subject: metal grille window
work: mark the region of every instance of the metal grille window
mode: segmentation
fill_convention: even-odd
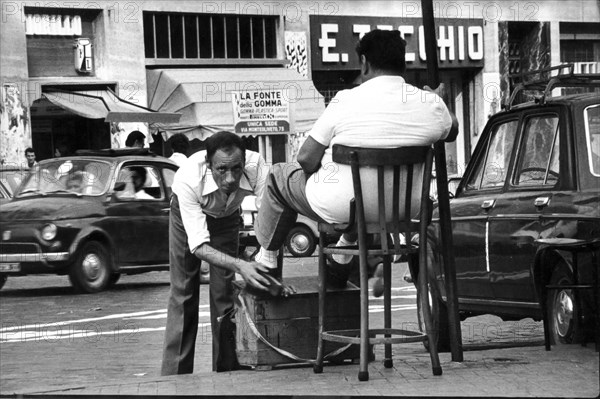
[[[149,59],[277,59],[277,34],[278,16],[262,16],[211,14],[191,14],[144,12],[144,33],[145,57]]]

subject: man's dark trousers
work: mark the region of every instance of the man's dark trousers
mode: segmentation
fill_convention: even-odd
[[[190,252],[186,233],[183,225],[177,195],[172,195],[169,232],[170,272],[171,285],[168,308],[161,375],[184,374],[193,373],[194,357],[198,323],[200,279],[200,260]],[[213,350],[213,371],[225,371],[239,368],[235,351],[235,326],[230,317],[233,307],[233,290],[232,283],[235,273],[210,265],[210,308]],[[207,223],[211,238],[210,245],[219,250],[233,256],[237,256],[239,237],[239,212],[235,212],[232,216],[216,219],[207,215]]]

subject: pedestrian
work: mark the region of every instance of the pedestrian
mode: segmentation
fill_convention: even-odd
[[[30,147],[25,149],[25,155],[27,163],[27,168],[31,171],[33,171],[38,164],[36,160],[36,155],[34,149]]]
[[[143,148],[145,145],[145,135],[141,132],[137,130],[135,130],[130,133],[127,138],[125,144],[126,147],[133,148]]]
[[[175,162],[177,165],[181,167],[183,163],[188,159],[187,156],[190,146],[189,139],[183,133],[179,133],[174,135],[170,138],[171,148],[173,152],[169,159]]]
[[[221,131],[206,139],[206,150],[195,152],[176,173],[172,187],[169,234],[170,270],[171,286],[168,303],[168,310],[161,375],[193,373],[196,336],[198,327],[200,265],[202,261],[210,264],[209,300],[212,337],[212,371],[227,371],[239,368],[235,348],[235,325],[231,319],[234,307],[232,282],[237,271],[249,286],[264,290],[268,289],[269,281],[259,273],[267,271],[260,263],[246,261],[238,258],[239,212],[241,202],[246,195],[255,195],[260,198],[264,188],[266,175],[264,159],[256,152],[246,150],[242,139],[234,133]]]
[[[403,76],[405,69],[405,42],[398,31],[373,30],[363,36],[356,48],[361,68],[362,83],[354,89],[339,91],[316,122],[298,153],[297,164],[275,164],[271,169],[255,223],[256,236],[261,247],[255,259],[271,268],[275,268],[277,251],[282,245],[288,231],[292,228],[299,212],[319,222],[334,223],[348,223],[349,204],[354,195],[350,166],[333,163],[332,157],[332,145],[337,144],[360,147],[385,147],[430,145],[439,140],[457,135],[458,123],[439,96],[430,90],[421,90],[405,82]],[[371,194],[367,204],[376,204],[376,174],[364,180],[363,193]],[[339,240],[337,246],[348,246],[356,243],[356,234],[343,234]],[[340,264],[349,264],[353,257],[341,254],[333,259]],[[376,206],[365,206],[377,210]]]
[[[63,143],[59,143],[55,148],[54,155],[56,157],[63,157],[71,155],[67,144]]]

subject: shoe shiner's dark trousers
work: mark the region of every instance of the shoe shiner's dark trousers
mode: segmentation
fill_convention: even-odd
[[[184,374],[193,373],[194,357],[198,325],[200,274],[201,261],[190,252],[186,233],[183,225],[177,195],[172,195],[169,230],[170,284],[171,288],[168,303],[168,312],[165,336],[161,375]],[[210,315],[212,335],[212,371],[225,371],[239,368],[236,355],[235,324],[230,320],[234,305],[232,283],[235,273],[210,265],[210,282],[209,286],[210,298]],[[210,245],[219,250],[233,256],[237,256],[239,240],[239,212],[235,212],[233,215],[217,219],[207,215],[207,223],[211,238]]]
[[[318,222],[324,222],[312,209],[307,200],[305,191],[307,179],[311,177],[303,171],[298,163],[279,163],[273,165],[267,177],[266,186],[261,201],[260,210],[254,226],[258,242],[264,248],[271,250],[278,250],[283,244],[288,233],[296,222],[298,212]]]

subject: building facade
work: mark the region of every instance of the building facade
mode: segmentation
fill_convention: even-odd
[[[26,147],[33,146],[41,160],[53,156],[55,147],[66,143],[69,149],[123,147],[126,135],[133,130],[144,131],[153,150],[168,156],[170,151],[166,142],[171,135],[182,131],[200,149],[205,138],[218,130],[230,130],[244,136],[249,147],[260,151],[269,162],[291,161],[306,134],[336,91],[358,85],[358,62],[354,49],[357,40],[371,29],[399,29],[407,42],[407,81],[421,88],[426,82],[426,65],[420,1],[343,1],[329,2],[295,1],[264,2],[258,1],[216,2],[212,1],[58,2],[19,1],[1,3],[1,60],[2,120],[0,136],[0,157],[4,163],[22,163]],[[434,1],[441,81],[449,88],[449,106],[461,122],[457,142],[447,144],[448,175],[460,175],[489,116],[501,109],[519,73],[568,62],[575,63],[576,72],[600,72],[600,12],[597,0],[563,1]],[[160,112],[149,116],[135,111],[134,106]],[[160,115],[180,114],[176,121]]]

